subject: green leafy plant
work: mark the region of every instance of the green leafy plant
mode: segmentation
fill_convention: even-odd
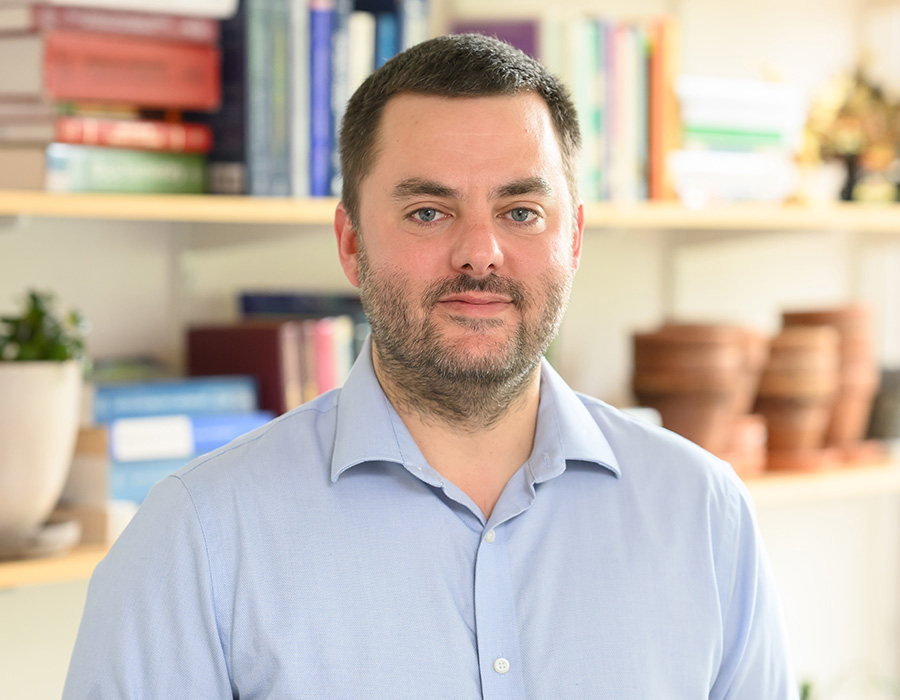
[[[54,309],[54,296],[49,293],[30,290],[24,310],[20,316],[0,316],[0,361],[63,361],[72,359],[85,360],[84,338],[87,333],[87,322],[77,310],[61,317]]]

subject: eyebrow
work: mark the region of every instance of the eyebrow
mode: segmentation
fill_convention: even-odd
[[[461,199],[460,191],[436,181],[418,178],[410,178],[400,182],[393,188],[392,195],[393,200],[403,200],[409,198],[422,196],[451,199]],[[495,188],[491,193],[493,199],[513,197],[531,194],[537,194],[545,196],[552,194],[553,189],[549,182],[543,177],[536,176],[518,179]]]

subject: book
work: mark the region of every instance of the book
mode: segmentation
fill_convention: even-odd
[[[95,7],[63,7],[45,3],[38,3],[6,7],[0,4],[0,33],[30,33],[60,29],[146,37],[214,45],[219,41],[219,23],[212,18],[153,12],[137,12],[120,9],[115,10]]]
[[[0,7],[39,4],[51,6],[68,7],[72,6],[155,13],[162,13],[219,18],[225,18],[231,16],[235,11],[237,0],[0,0]]]
[[[358,320],[365,320],[361,301],[356,294],[291,292],[246,291],[239,294],[238,302],[240,314],[245,317],[320,317],[342,315],[349,315]]]
[[[341,169],[339,147],[339,133],[346,105],[351,95],[350,76],[350,18],[353,11],[353,0],[335,0],[332,27],[332,52],[331,113],[330,161],[329,173],[330,177],[329,192],[332,196],[340,196],[342,188]]]
[[[245,0],[246,8],[246,108],[245,114],[247,171],[247,192],[255,196],[266,196],[270,191],[272,166],[270,162],[269,129],[271,102],[269,95],[271,88],[269,77],[271,73],[271,55],[268,49],[269,11],[269,0]]]
[[[398,0],[400,35],[399,48],[405,50],[428,39],[430,35],[430,0]]]
[[[540,43],[540,29],[538,20],[523,18],[497,19],[471,19],[467,18],[455,21],[452,30],[453,34],[476,33],[497,38],[514,46],[533,58],[540,59],[539,51]],[[586,26],[592,23],[583,17],[578,17],[576,21]]]
[[[349,95],[351,95],[374,70],[375,52],[375,18],[373,14],[365,11],[358,10],[351,13],[348,24],[349,38],[348,78]]]
[[[389,12],[379,12],[375,14],[376,22],[375,47],[375,69],[379,68],[390,59],[398,53],[400,39],[399,35],[398,18],[395,11]]]
[[[650,200],[673,199],[675,195],[672,179],[667,167],[668,154],[680,147],[680,130],[678,101],[675,91],[675,81],[678,70],[678,34],[676,22],[670,18],[663,18],[651,23],[649,30],[652,44],[649,71],[649,128],[648,193]]]
[[[121,120],[92,117],[71,117],[63,116],[50,121],[16,122],[0,123],[0,143],[48,143],[52,142],[180,153],[208,153],[212,146],[212,132],[209,126],[202,124],[136,119]]]
[[[186,367],[191,376],[240,374],[254,376],[259,388],[259,404],[261,409],[280,415],[300,405],[303,400],[302,354],[303,342],[299,323],[292,321],[243,321],[232,324],[192,326],[187,332]]]
[[[291,86],[289,111],[290,127],[290,173],[292,196],[297,197],[309,197],[311,192],[310,181],[310,108],[311,92],[309,88],[311,51],[310,44],[310,10],[308,0],[289,0],[289,10],[290,36],[289,43],[289,73]]]
[[[335,0],[310,0],[309,9],[310,72],[309,129],[309,183],[311,196],[329,196],[331,192],[332,156],[334,131],[332,97],[332,72],[333,54],[331,46],[336,13]]]
[[[252,376],[185,377],[135,382],[88,383],[86,394],[87,405],[83,413],[93,424],[104,424],[119,418],[181,414],[195,415],[251,412],[259,409],[257,382]]]
[[[46,190],[56,192],[160,193],[202,194],[205,190],[205,159],[203,155],[188,153],[171,153],[53,143],[46,148]]]
[[[268,411],[245,412],[198,415],[178,414],[124,418],[115,419],[108,424],[110,457],[117,462],[127,462],[191,457],[198,454],[204,454],[225,445],[240,436],[265,424],[273,418],[274,414]]]
[[[56,30],[43,33],[0,37],[0,100],[29,101],[88,101],[124,103],[169,109],[212,110],[219,105],[221,95],[219,50],[214,46],[66,30]]]

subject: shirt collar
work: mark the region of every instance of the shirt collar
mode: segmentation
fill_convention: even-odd
[[[392,462],[400,464],[427,482],[439,487],[443,482],[442,478],[429,467],[381,387],[375,373],[371,355],[371,338],[367,338],[338,398],[336,434],[331,469],[332,481],[336,481],[344,471],[365,462]],[[620,469],[609,443],[585,405],[546,360],[541,361],[541,393],[534,447],[529,463],[533,483],[541,483],[561,474],[569,461],[595,464],[619,476]]]

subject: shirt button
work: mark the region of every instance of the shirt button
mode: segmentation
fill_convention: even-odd
[[[484,540],[488,543],[493,543],[495,540],[496,534],[495,536],[495,532],[492,528],[486,535]]]
[[[494,670],[499,674],[503,674],[507,673],[510,669],[510,664],[508,660],[502,657],[496,659],[493,665]]]

